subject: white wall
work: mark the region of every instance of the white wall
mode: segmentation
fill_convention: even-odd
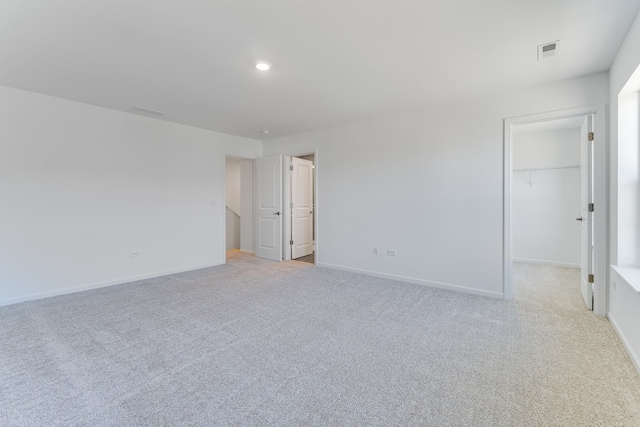
[[[226,184],[225,199],[226,205],[239,216],[241,215],[241,159],[226,157],[226,177],[225,186]]]
[[[640,293],[626,281],[631,277],[638,278],[637,271],[630,275],[626,272],[625,278],[617,272],[615,268],[611,268],[610,277],[611,282],[608,317],[614,327],[636,367],[640,372],[640,333],[638,332],[640,321]],[[625,267],[618,270],[625,271]]]
[[[636,18],[610,69],[610,120],[611,126],[610,144],[611,148],[610,155],[611,166],[610,173],[610,263],[616,266],[621,260],[623,264],[635,264],[629,259],[635,256],[620,252],[625,246],[625,236],[635,232],[633,228],[625,230],[625,225],[620,223],[620,213],[624,218],[624,212],[619,212],[619,197],[623,197],[619,190],[619,157],[627,157],[628,153],[618,151],[619,146],[618,135],[618,95],[636,69],[640,64],[640,17]],[[609,293],[609,309],[608,316],[627,348],[636,365],[640,369],[640,320],[640,294],[632,292],[628,284],[619,282],[614,290],[610,282]],[[616,276],[612,271],[611,280],[615,280]],[[635,263],[636,267],[640,265]]]
[[[254,161],[247,159],[241,159],[241,206],[240,210],[241,222],[240,249],[245,252],[254,253]]]
[[[543,132],[515,133],[513,141],[512,231],[514,260],[572,267],[580,267],[580,246],[581,232],[580,223],[574,219],[581,215],[581,176],[580,169],[544,169],[580,165],[580,129],[563,129]]]
[[[317,197],[317,261],[319,265],[359,271],[497,297],[503,296],[502,253],[503,122],[505,118],[608,102],[608,73],[592,75],[552,84],[518,90],[483,98],[444,104],[396,115],[264,142],[264,155],[319,149],[316,159]],[[397,257],[386,256],[387,250],[397,250]],[[380,256],[373,255],[373,246],[380,247]]]
[[[226,225],[226,250],[239,249],[241,242],[241,218],[236,213],[226,205],[225,209],[226,213],[225,217]]]
[[[580,141],[580,128],[527,132],[520,132],[516,130],[521,127],[527,128],[527,125],[521,125],[516,127],[513,138],[513,156],[512,160],[514,169],[563,167],[570,165],[579,165],[581,160]]]
[[[224,208],[223,193],[223,153],[234,153],[241,156],[261,156],[261,146],[259,142],[0,86],[0,304],[106,285],[222,263],[223,259]],[[139,253],[138,257],[130,258],[131,251]]]

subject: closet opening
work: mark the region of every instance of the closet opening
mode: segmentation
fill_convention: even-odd
[[[512,213],[513,263],[515,286],[514,292],[526,298],[529,292],[543,292],[553,294],[558,298],[569,298],[576,299],[580,282],[582,230],[587,226],[592,226],[591,222],[587,224],[581,213],[582,178],[586,180],[585,186],[592,182],[586,174],[593,168],[583,164],[581,132],[589,132],[590,117],[573,117],[515,126],[513,132],[512,163],[513,167],[512,184]],[[586,289],[587,307],[592,308],[592,289]],[[593,230],[585,230],[591,237]],[[593,263],[591,258],[588,263],[590,269]],[[592,256],[593,250],[586,256]]]
[[[514,292],[514,282],[525,283],[527,273],[543,284],[563,276],[567,286],[575,286],[574,296],[581,294],[584,306],[595,311],[598,316],[606,316],[608,271],[606,254],[607,240],[607,176],[606,153],[607,135],[604,105],[596,105],[505,120],[504,171],[504,299],[512,299]],[[547,287],[544,292],[554,292],[554,287]]]

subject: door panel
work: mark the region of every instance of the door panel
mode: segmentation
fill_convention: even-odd
[[[262,248],[275,250],[277,247],[277,230],[278,226],[277,224],[277,220],[270,218],[260,218],[260,245]]]
[[[298,158],[292,158],[292,180],[291,184],[292,192],[292,259],[298,258],[312,254],[314,249],[313,234],[313,213],[314,209],[313,200],[313,162]]]
[[[256,230],[256,256],[278,261],[282,260],[282,156],[278,155],[256,159],[256,185],[257,189],[256,212],[257,223]]]
[[[279,174],[277,170],[282,167],[275,161],[271,161],[267,162],[258,162],[260,171],[259,175],[260,185],[260,198],[259,207],[266,209],[273,209],[278,207],[277,196],[278,178]]]
[[[593,309],[593,287],[588,277],[593,273],[593,212],[589,212],[589,204],[593,202],[593,176],[592,172],[593,152],[593,141],[589,141],[589,133],[593,130],[592,117],[587,115],[581,127],[581,216],[581,256],[581,292],[588,309]]]

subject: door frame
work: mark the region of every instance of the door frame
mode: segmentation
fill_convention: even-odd
[[[314,159],[313,163],[314,169],[313,175],[314,179],[313,185],[314,197],[314,241],[315,245],[314,252],[314,264],[317,264],[319,249],[319,238],[318,229],[319,219],[318,186],[318,148],[305,149],[284,153],[284,161],[287,166],[283,167],[283,204],[284,208],[283,229],[283,260],[291,260],[291,247],[288,243],[291,239],[291,211],[289,207],[291,202],[291,175],[288,167],[291,157],[299,157],[309,155],[314,155]]]
[[[289,175],[291,179],[291,191],[290,193],[291,201],[288,208],[291,216],[290,230],[291,240],[289,245],[291,253],[291,258],[293,259],[294,248],[299,248],[295,251],[301,250],[300,243],[297,239],[301,236],[300,232],[303,228],[306,235],[310,238],[304,250],[305,255],[296,254],[296,259],[301,257],[311,255],[306,252],[315,252],[315,242],[313,238],[313,226],[314,222],[313,217],[314,202],[313,186],[315,171],[315,166],[313,161],[293,156],[294,157],[285,156],[290,160]],[[310,179],[304,187],[308,197],[307,200],[311,202],[311,206],[306,205],[304,209],[305,215],[310,221],[303,227],[301,227],[299,222],[296,220],[300,214],[301,210],[301,206],[295,205],[294,201],[296,190],[300,191],[301,188],[300,181],[301,174],[295,172],[300,172],[302,167],[306,172],[306,176]],[[307,233],[312,235],[309,237]]]
[[[254,190],[254,197],[252,198],[254,215],[254,233],[255,235],[255,196],[256,198],[255,189],[255,161],[257,157],[237,154],[229,152],[223,152],[222,159],[222,199],[221,203],[222,215],[222,242],[223,264],[227,264],[226,251],[226,179],[226,162],[227,158],[244,159],[253,161],[254,167],[254,178],[251,183]],[[255,236],[254,236],[253,249],[255,254]]]
[[[504,299],[513,299],[513,276],[512,213],[513,161],[512,157],[513,149],[513,130],[515,126],[559,119],[593,115],[595,136],[594,149],[594,166],[593,170],[595,211],[598,219],[595,223],[594,239],[594,312],[597,316],[606,317],[608,304],[607,298],[609,241],[608,240],[609,211],[608,176],[608,160],[609,134],[607,118],[607,109],[605,104],[593,105],[504,119],[503,170],[503,291]]]

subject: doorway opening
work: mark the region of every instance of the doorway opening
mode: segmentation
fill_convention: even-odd
[[[592,309],[600,316],[606,316],[606,285],[607,281],[606,254],[607,195],[606,184],[606,124],[603,106],[590,106],[505,120],[504,171],[504,290],[505,300],[513,297],[514,261],[550,266],[579,269],[580,292],[587,308]]]
[[[225,198],[225,251],[238,251],[242,253],[253,255],[254,251],[254,159],[225,156]]]
[[[257,257],[278,261],[300,258],[314,256],[313,263],[317,263],[319,253],[318,236],[318,153],[318,149],[308,149],[285,155],[280,154],[257,158],[255,164],[255,253]]]
[[[589,132],[590,116],[580,116],[514,126],[512,146],[512,224],[514,274],[524,295],[538,287],[542,290],[542,283],[568,287],[577,292],[575,286],[581,282],[582,230],[593,223],[583,220],[581,212],[582,200],[582,185],[591,185],[590,169],[582,159],[582,150],[591,146],[582,146],[582,132]],[[585,304],[592,309],[592,291],[588,279],[593,263],[591,257],[585,269]],[[556,268],[544,268],[551,265]],[[592,257],[592,250],[587,253]],[[591,232],[586,237],[593,236]],[[559,280],[562,275],[565,280]]]
[[[315,234],[316,228],[315,166],[315,153],[290,156],[285,156],[284,202],[285,212],[283,259],[301,261],[315,264],[316,244]]]

